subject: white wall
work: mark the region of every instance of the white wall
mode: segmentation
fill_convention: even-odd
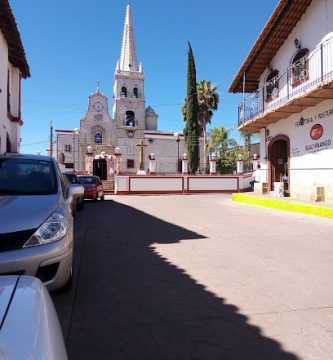
[[[269,142],[278,135],[285,135],[289,137],[290,141],[290,189],[292,197],[308,200],[314,200],[316,187],[321,186],[325,187],[327,200],[333,200],[333,99],[324,101],[316,106],[307,108],[300,114],[294,114],[289,117],[267,127],[269,131],[269,136],[265,144],[265,130],[261,129],[261,167],[263,174],[263,181],[267,181],[267,161],[265,158]],[[316,124],[321,124],[324,130],[323,134],[320,139],[316,140],[311,139],[310,134],[310,130]],[[300,115],[305,119],[304,125],[300,125]]]
[[[0,86],[1,90],[0,97],[0,136],[1,140],[0,149],[0,153],[4,153],[6,150],[6,144],[7,132],[11,142],[12,152],[20,152],[20,129],[21,127],[18,122],[13,122],[8,119],[7,110],[7,86],[8,68],[10,72],[9,86],[10,88],[10,105],[11,115],[16,118],[20,118],[20,74],[19,69],[12,66],[8,61],[8,47],[3,35],[0,30]]]
[[[333,0],[313,0],[309,7],[288,37],[285,42],[276,54],[270,65],[281,72],[289,67],[291,63],[291,60],[297,51],[293,41],[297,38],[301,43],[302,48],[306,48],[309,49],[310,53],[314,51],[318,45],[333,35]],[[259,87],[263,86],[269,72],[268,68],[262,75],[260,79]]]
[[[9,122],[7,118],[7,79],[8,57],[8,49],[7,44],[0,30],[0,86],[1,90],[0,97],[0,136],[1,138],[0,153],[4,153],[6,148],[6,131],[8,132],[10,131],[9,126]]]

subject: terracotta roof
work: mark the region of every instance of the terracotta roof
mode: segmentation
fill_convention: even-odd
[[[18,30],[16,22],[9,4],[8,0],[0,0],[0,29],[8,45],[9,56],[9,62],[14,66],[20,69],[21,73],[24,78],[30,77],[30,73],[29,66],[27,62],[19,31]]]
[[[312,0],[280,0],[280,1],[249,53],[229,88],[229,92],[237,93],[243,91],[243,77],[244,71],[246,76],[245,87],[245,92],[253,92],[257,90],[260,77],[277,52],[283,44],[289,35],[309,6]]]

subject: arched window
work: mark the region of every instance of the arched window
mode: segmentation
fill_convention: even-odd
[[[126,114],[125,126],[132,127],[136,126],[135,125],[135,115],[133,111],[127,111]]]
[[[136,86],[133,90],[133,97],[138,98],[138,89]]]
[[[121,89],[121,95],[120,93],[121,97],[127,97],[127,89],[124,85]]]
[[[102,131],[100,130],[96,130],[98,131],[95,131],[94,139],[94,143],[97,144],[102,144]]]
[[[270,101],[275,99],[278,97],[279,93],[279,74],[278,70],[272,70],[269,74],[266,79],[266,101]]]
[[[301,49],[297,52],[292,60],[292,85],[297,85],[302,82],[308,79],[308,58],[309,50],[305,48],[304,48],[302,49]]]

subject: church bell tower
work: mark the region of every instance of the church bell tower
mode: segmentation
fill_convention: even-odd
[[[113,118],[115,121],[118,134],[129,137],[142,138],[145,125],[145,110],[144,87],[144,78],[142,66],[137,64],[134,35],[134,30],[132,22],[131,8],[128,3],[126,10],[120,60],[117,61],[114,77],[113,96]]]

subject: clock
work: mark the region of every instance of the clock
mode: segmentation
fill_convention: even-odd
[[[98,102],[96,102],[93,106],[94,109],[98,112],[102,111],[104,107],[102,104],[102,102],[101,104],[98,100]]]

